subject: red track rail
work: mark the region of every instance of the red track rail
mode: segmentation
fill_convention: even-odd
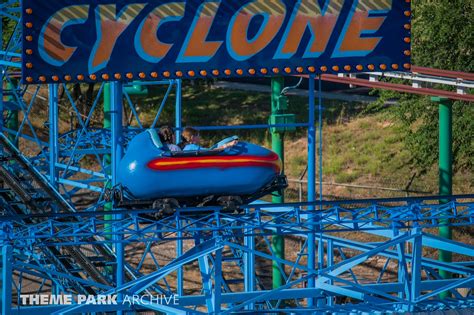
[[[324,74],[321,76],[324,81],[328,81],[337,83],[348,84],[372,88],[391,90],[401,92],[413,94],[435,96],[445,97],[450,99],[457,100],[472,102],[474,101],[474,95],[467,95],[459,94],[455,92],[434,89],[428,88],[416,88],[407,85],[384,82],[375,82],[364,79],[345,77],[340,77],[336,75]],[[470,75],[472,74],[466,73],[462,73],[465,75]],[[441,70],[431,69],[436,71],[445,71]],[[306,75],[304,77],[308,78],[310,76]],[[423,68],[425,69],[429,69],[431,68]],[[467,78],[468,76],[464,76]]]
[[[451,78],[467,80],[474,81],[474,73],[459,72],[455,71],[443,70],[431,68],[415,66],[411,66],[411,72],[415,73],[435,76]]]

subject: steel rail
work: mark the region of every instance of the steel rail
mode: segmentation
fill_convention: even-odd
[[[340,77],[336,75],[328,74],[324,74],[321,76],[324,81],[327,81],[337,83],[353,85],[374,88],[390,90],[406,93],[421,95],[446,97],[450,99],[470,102],[474,102],[474,95],[465,94],[459,94],[455,92],[450,91],[440,90],[429,88],[416,88],[402,84],[385,82],[371,81],[365,79],[346,77]],[[307,75],[303,77],[310,78]]]
[[[474,81],[474,73],[462,72],[458,71],[444,70],[426,67],[414,66],[411,67],[411,72],[416,73],[429,75],[443,77],[466,80]]]

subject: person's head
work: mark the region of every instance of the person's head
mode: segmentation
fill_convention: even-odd
[[[200,138],[199,131],[195,129],[190,127],[186,127],[183,131],[182,133],[182,137],[185,142],[190,143],[199,144],[200,142]]]
[[[165,144],[171,144],[175,142],[175,136],[173,131],[169,126],[165,125],[160,128],[158,133],[161,141]]]

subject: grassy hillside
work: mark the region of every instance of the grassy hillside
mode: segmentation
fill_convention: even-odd
[[[183,88],[183,125],[194,126],[212,125],[217,126],[249,124],[266,124],[270,113],[270,94],[256,92],[221,89],[217,89],[203,85],[193,87],[186,84]],[[324,103],[325,109],[324,117],[326,124],[346,120],[362,111],[365,107],[358,104],[352,104],[344,102],[329,101]],[[151,87],[149,91],[149,97],[143,100],[137,100],[141,108],[141,116],[151,122],[167,90],[163,87]],[[247,139],[264,143],[269,137],[268,130],[246,130],[219,132],[204,132],[204,140],[211,142],[227,134],[238,134]],[[289,112],[296,114],[296,122],[307,122],[308,103],[305,97],[290,96],[290,107]],[[160,124],[174,124],[174,94],[171,92],[168,104],[163,111],[160,118]],[[287,136],[291,139],[296,139],[305,135],[306,129],[299,129]]]

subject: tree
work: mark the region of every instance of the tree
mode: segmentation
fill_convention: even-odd
[[[474,2],[470,0],[421,0],[413,3],[412,38],[412,61],[413,65],[467,72],[474,72],[474,60],[473,56],[474,46]],[[429,97],[424,97],[387,91],[381,91],[379,105],[389,99],[397,98],[399,105],[390,110],[396,119],[402,123],[402,132],[406,146],[411,153],[413,166],[419,170],[419,174],[426,172],[437,161],[438,143],[438,107],[430,101]],[[453,107],[453,141],[454,163],[455,169],[468,169],[474,167],[474,105],[466,102],[454,102]]]
[[[10,39],[13,33],[17,23],[16,21],[12,19],[2,15],[1,17],[2,19],[2,41],[3,45],[0,49],[0,50],[4,50]],[[18,7],[20,3],[16,3],[12,5],[10,6],[12,7]],[[15,16],[19,14],[15,12],[16,13],[10,13]],[[2,9],[5,10],[5,8]]]

